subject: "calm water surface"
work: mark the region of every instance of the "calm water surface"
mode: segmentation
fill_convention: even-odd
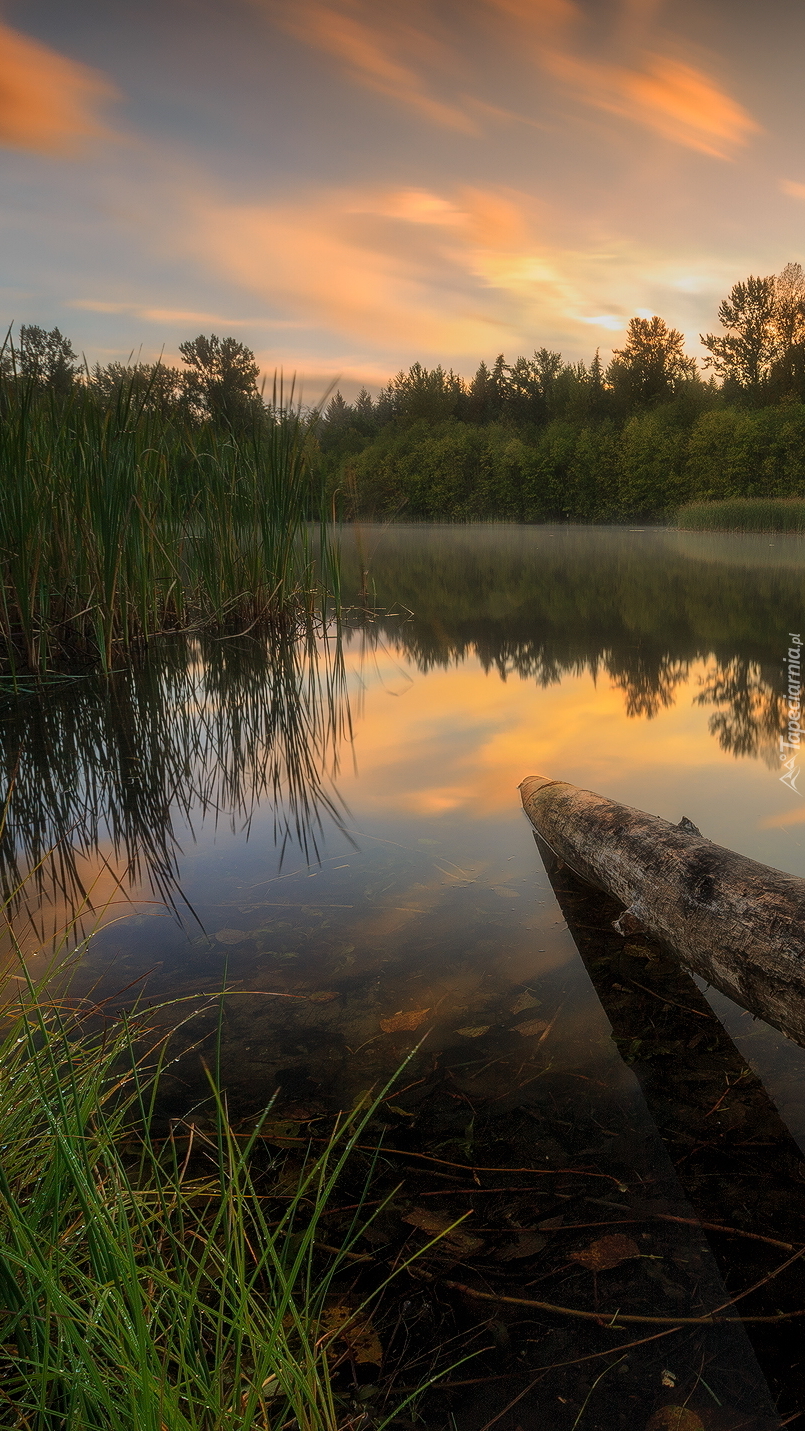
[[[575,1089],[620,1138],[626,1119],[638,1140],[651,1137],[652,1120],[554,895],[520,806],[517,784],[532,772],[562,778],[677,822],[684,813],[711,839],[794,874],[805,875],[805,797],[780,782],[779,736],[784,724],[784,661],[791,633],[805,628],[805,546],[798,538],[739,538],[658,530],[362,527],[342,535],[345,597],[355,604],[342,640],[271,656],[257,640],[176,647],[103,688],[92,682],[5,709],[3,728],[5,770],[15,778],[2,856],[8,881],[58,838],[57,877],[16,920],[27,950],[86,900],[98,929],[75,972],[74,992],[112,998],[147,975],[148,997],[193,999],[229,984],[223,1050],[229,1096],[247,1113],[280,1088],[290,1112],[343,1103],[388,1072],[425,1032],[427,1055],[456,1071],[462,1096],[501,1113],[550,1095],[557,1113],[551,1135],[541,1128],[546,1167],[567,1154]],[[805,1053],[722,998],[708,996],[744,1058],[758,1072],[794,1138],[805,1147]],[[445,1130],[431,1144],[445,1160],[473,1158],[471,1118]],[[216,1016],[202,1012],[185,1041],[207,1035]],[[523,1161],[513,1139],[493,1162]],[[190,1073],[175,1091],[177,1109],[193,1087]]]

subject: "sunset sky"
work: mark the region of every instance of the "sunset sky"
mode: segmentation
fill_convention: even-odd
[[[232,333],[253,348],[267,374],[278,366],[303,375],[310,400],[334,378],[349,395],[363,382],[374,389],[413,360],[450,365],[466,376],[502,351],[510,361],[545,344],[575,361],[620,346],[629,317],[657,313],[685,333],[689,352],[700,353],[698,334],[717,329],[716,307],[736,280],[805,259],[805,5],[788,0],[405,0],[7,0],[0,15],[0,141],[3,145],[2,292],[4,321],[58,325],[90,361],[177,355],[178,342],[202,332]]]

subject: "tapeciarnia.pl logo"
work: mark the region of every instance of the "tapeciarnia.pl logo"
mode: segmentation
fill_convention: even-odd
[[[779,779],[797,794],[801,794],[796,783],[801,773],[801,768],[798,762],[802,740],[801,711],[801,653],[802,641],[799,633],[789,633],[790,644],[785,661],[787,668],[787,722],[785,734],[780,735],[780,760],[784,770]]]

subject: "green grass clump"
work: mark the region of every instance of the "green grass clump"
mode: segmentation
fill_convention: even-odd
[[[805,532],[805,498],[736,498],[706,502],[692,502],[679,509],[676,519],[678,527],[687,530],[714,531],[793,533]]]
[[[326,551],[316,574],[307,524],[322,517],[321,493],[311,473],[309,435],[302,414],[280,390],[245,432],[154,412],[133,383],[122,387],[113,406],[105,409],[79,384],[66,398],[41,392],[12,372],[0,377],[0,472],[4,492],[0,509],[0,670],[46,675],[82,662],[109,668],[164,630],[245,630],[264,622],[287,622],[309,613],[332,570]]]
[[[354,1424],[355,1408],[336,1376],[350,1322],[371,1336],[370,1312],[393,1273],[375,1279],[368,1292],[356,1295],[356,1242],[385,1202],[370,1213],[365,1207],[368,1186],[359,1197],[341,1248],[328,1247],[321,1222],[370,1118],[386,1092],[337,1124],[322,1152],[310,1152],[286,1187],[266,1150],[260,1121],[247,1136],[235,1133],[212,1079],[210,1103],[195,1123],[158,1136],[154,1110],[165,1052],[146,1058],[136,1051],[147,1031],[141,1018],[101,1028],[56,1003],[45,1004],[28,985],[24,999],[4,1006],[0,1064],[0,1424],[23,1431],[274,1431],[336,1431]],[[392,1416],[373,1422],[378,1431]]]

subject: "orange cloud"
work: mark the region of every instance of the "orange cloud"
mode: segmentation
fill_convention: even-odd
[[[574,0],[487,0],[491,6],[527,28],[535,38],[545,38],[550,32],[562,32],[578,20],[579,13]]]
[[[476,131],[476,125],[462,108],[434,96],[420,74],[423,57],[433,57],[437,46],[428,30],[402,21],[396,8],[392,14],[381,15],[373,6],[363,18],[353,0],[270,0],[256,0],[257,4],[268,5],[271,13],[282,27],[297,38],[326,52],[344,65],[350,75],[366,86],[418,112],[422,117],[437,124],[471,133]],[[405,59],[406,54],[416,56],[415,66]]]
[[[71,60],[0,22],[0,143],[10,147],[57,154],[69,151],[82,139],[101,136],[109,132],[97,113],[101,103],[113,97],[116,91],[103,76],[83,65]]]
[[[205,311],[151,307],[129,302],[87,299],[78,299],[67,302],[65,307],[104,314],[128,314],[147,321],[163,324],[181,323],[205,325],[228,329],[238,327],[282,329],[297,329],[307,325],[289,320],[271,319],[252,316],[245,318],[233,318]]]
[[[578,344],[587,350],[590,326],[601,328],[603,336],[623,328],[649,285],[654,311],[667,311],[677,319],[679,266],[623,240],[601,243],[595,233],[574,245],[567,242],[563,216],[530,195],[511,190],[462,186],[449,191],[379,185],[352,189],[310,190],[262,204],[237,204],[208,193],[184,193],[173,242],[186,255],[188,247],[219,275],[235,281],[289,324],[308,329],[340,355],[331,372],[344,373],[356,363],[355,343],[379,363],[381,350],[390,353],[389,363],[446,358],[464,371],[489,352],[530,351],[536,341],[564,348],[575,328]],[[292,361],[286,347],[282,363]]]
[[[624,0],[612,29],[611,47],[622,55],[620,62],[584,58],[579,52],[583,16],[579,5],[567,0],[486,0],[490,7],[516,21],[530,42],[536,62],[582,102],[639,123],[686,147],[723,159],[760,129],[748,112],[700,68],[665,55],[655,49],[648,49],[643,45],[655,21],[657,0]]]
[[[658,55],[646,55],[643,69],[634,69],[580,60],[566,53],[552,52],[544,56],[545,67],[578,95],[586,103],[642,124],[679,143],[714,157],[728,158],[733,149],[745,143],[750,134],[759,132],[759,127],[742,107],[719,89],[703,72],[681,62]]]
[[[480,353],[510,337],[519,323],[522,277],[530,267],[531,304],[540,297],[532,278],[552,278],[515,200],[470,188],[450,198],[424,190],[383,188],[359,190],[329,190],[270,205],[236,206],[210,201],[199,208],[191,230],[205,254],[230,276],[298,316],[307,315],[321,325],[375,343],[382,332],[393,346],[421,350]],[[512,313],[506,313],[505,293],[511,288]],[[504,258],[513,248],[520,257]]]
[[[400,7],[377,0],[255,0],[285,31],[333,56],[355,80],[413,109],[432,122],[470,132],[476,130],[475,118],[516,120],[518,116],[487,102],[490,97],[479,92],[487,83],[485,66],[478,63],[478,45],[486,42],[530,55],[539,69],[555,78],[566,91],[584,104],[621,116],[685,146],[724,160],[758,128],[752,117],[699,66],[680,60],[680,42],[661,33],[657,16],[661,0],[622,0],[613,9],[608,36],[596,36],[595,58],[589,58],[587,14],[577,0],[467,0],[461,33],[447,32],[435,0],[410,0],[402,19]],[[466,91],[455,98],[444,98],[460,61],[467,72]],[[611,58],[600,58],[602,43]],[[488,31],[492,11],[493,37]]]

